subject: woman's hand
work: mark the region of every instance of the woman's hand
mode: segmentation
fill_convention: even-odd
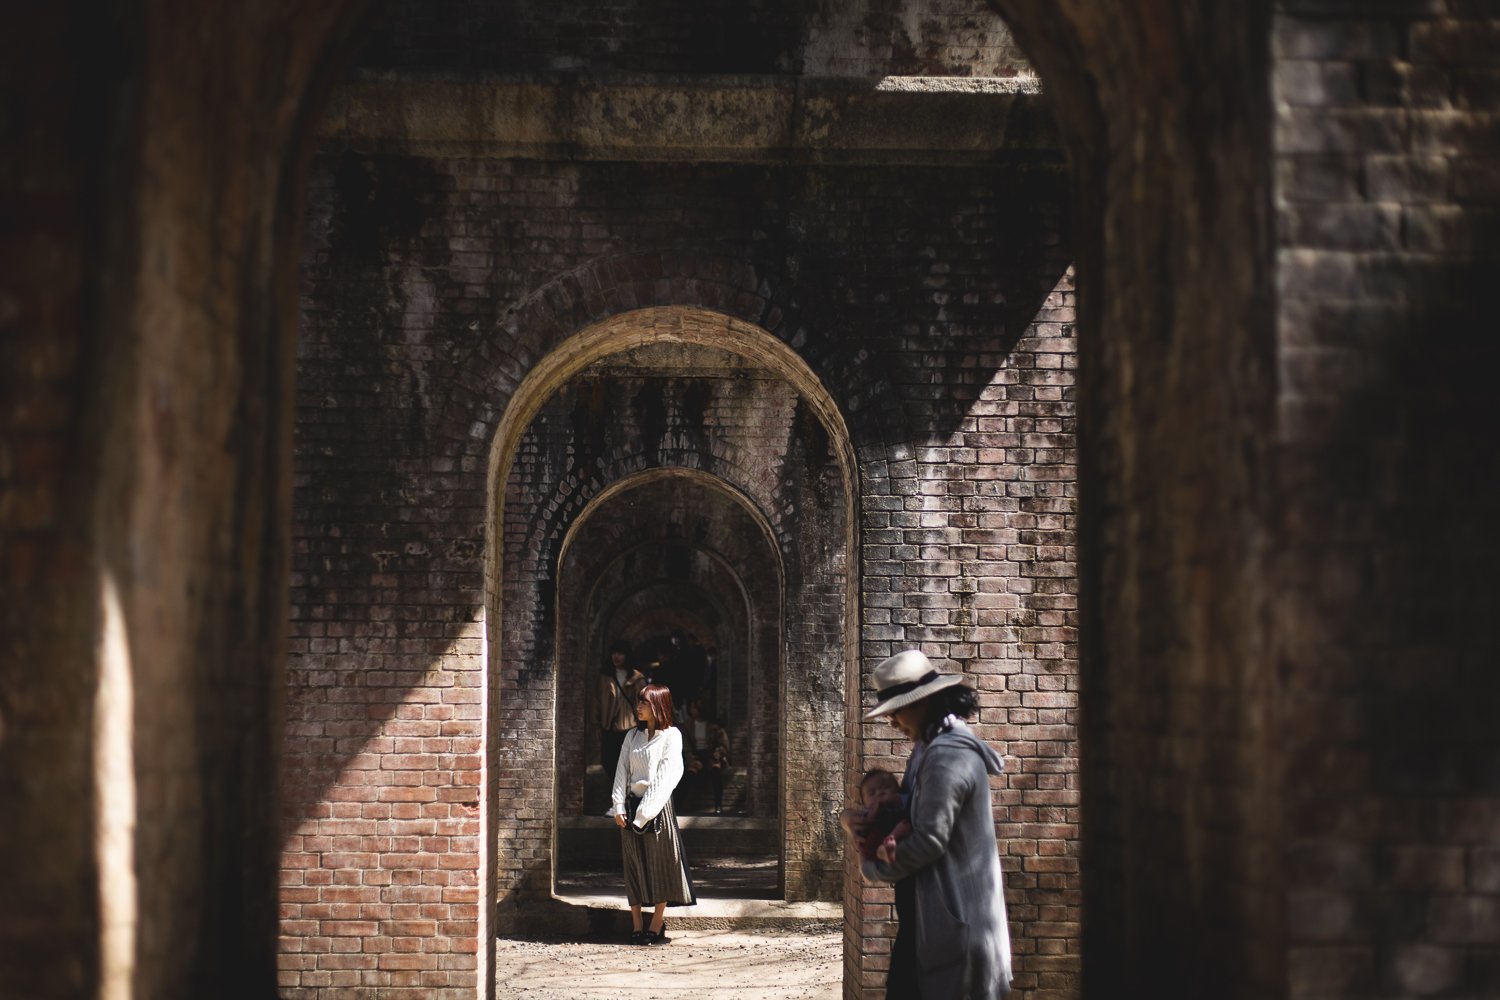
[[[626,819],[623,813],[619,813],[617,812],[614,817],[617,827],[624,828],[627,823]]]

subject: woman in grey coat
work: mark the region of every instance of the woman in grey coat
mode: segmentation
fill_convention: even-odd
[[[1003,767],[1000,756],[970,730],[963,720],[977,713],[978,695],[957,674],[940,674],[923,653],[910,649],[882,662],[874,672],[878,704],[865,718],[887,717],[914,745],[903,785],[912,829],[898,844],[892,861],[864,860],[863,871],[869,879],[897,883],[898,936],[892,955],[887,1000],[994,1000],[1010,992],[1011,954],[989,782]]]

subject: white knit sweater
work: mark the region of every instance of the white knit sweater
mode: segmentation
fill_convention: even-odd
[[[612,794],[612,807],[606,815],[613,816],[624,813],[627,792],[640,796],[642,800],[637,808],[634,825],[642,829],[663,810],[684,773],[681,731],[675,727],[668,727],[649,737],[646,730],[637,729],[627,732],[617,765]]]

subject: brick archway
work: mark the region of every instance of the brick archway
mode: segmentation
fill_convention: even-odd
[[[740,656],[725,661],[721,651],[719,670],[725,697],[720,699],[720,722],[729,726],[736,758],[749,769],[746,805],[757,815],[778,820],[785,811],[779,799],[782,761],[776,734],[782,728],[784,649],[782,550],[766,516],[749,497],[714,475],[681,467],[662,467],[620,479],[596,496],[569,529],[559,561],[559,604],[577,611],[558,613],[559,663],[600,663],[613,632],[596,630],[595,622],[625,624],[616,611],[634,585],[643,561],[632,557],[648,546],[674,545],[713,566],[711,572],[692,574],[692,583],[737,635],[734,645]],[[620,501],[666,510],[670,520],[646,522]],[[668,577],[682,570],[662,566],[659,552],[644,561],[650,580]],[[569,718],[579,710],[559,686],[559,719]]]
[[[753,824],[755,851],[769,849],[776,865],[778,898],[782,860],[790,853],[803,853],[787,840],[809,832],[788,830],[781,821],[792,805],[782,801],[786,760],[781,749],[789,713],[785,672],[789,647],[795,660],[803,630],[783,623],[782,552],[763,513],[745,495],[714,475],[666,466],[622,479],[595,497],[570,528],[559,560],[557,714],[559,844],[567,814],[579,817],[572,827],[585,831],[602,810],[597,786],[590,802],[578,757],[591,758],[594,743],[577,732],[587,694],[565,678],[581,677],[591,681],[611,639],[665,635],[664,627],[629,635],[642,616],[662,612],[661,601],[680,602],[684,612],[707,611],[712,622],[697,614],[697,638],[715,647],[706,697],[730,735],[732,767],[726,806],[747,831]],[[697,837],[706,848],[724,852],[711,820]],[[799,738],[797,753],[838,753],[838,746],[809,746]],[[702,806],[702,795],[691,789],[689,799]],[[605,761],[603,780],[612,773]]]
[[[493,401],[512,397],[523,374],[527,377],[568,338],[581,330],[604,330],[617,323],[634,323],[656,311],[662,320],[662,333],[621,341],[622,347],[655,342],[703,343],[670,317],[671,310],[685,306],[724,317],[737,329],[763,330],[799,358],[809,375],[827,388],[823,395],[839,401],[851,441],[882,442],[892,439],[886,424],[897,380],[883,364],[850,342],[818,336],[802,304],[790,292],[786,278],[764,262],[726,254],[722,248],[687,246],[665,251],[645,251],[599,259],[559,275],[508,308],[481,337],[458,365],[458,376],[444,403],[440,434],[456,455],[479,455],[487,445],[486,433],[476,433],[475,424],[490,426],[501,417]],[[821,303],[824,323],[829,320],[830,304]],[[736,335],[731,332],[723,342],[732,343]],[[643,329],[658,322],[652,317]]]
[[[809,515],[832,546],[853,552],[857,462],[840,407],[796,352],[766,331],[723,314],[696,307],[672,306],[637,310],[610,317],[568,337],[532,367],[515,392],[494,430],[490,467],[490,524],[508,524],[506,500],[514,488],[513,470],[524,435],[550,399],[587,367],[613,355],[652,345],[684,345],[728,351],[783,382],[817,422],[830,460],[834,503]],[[774,506],[772,494],[755,498],[755,520],[789,570],[778,577],[797,581],[786,596],[788,621],[813,623],[831,618],[843,623],[837,631],[808,632],[806,659],[832,675],[807,690],[836,691],[835,712],[813,712],[836,725],[836,734],[824,734],[806,725],[787,731],[781,752],[805,761],[816,760],[815,743],[828,737],[842,744],[842,709],[857,693],[857,578],[849,572],[830,572],[819,562],[801,563],[816,547],[799,556],[792,538],[764,512]],[[512,583],[515,551],[503,542],[510,532],[494,531],[488,561],[487,613],[490,672],[487,757],[496,767],[495,748],[506,716],[505,693],[521,676],[500,652],[509,637],[534,631],[523,607],[537,606],[535,597],[519,597]],[[833,821],[824,803],[840,797],[845,765],[841,760],[827,768],[802,767],[781,793],[803,818],[796,837],[813,836],[805,850],[796,839],[785,849],[783,888],[789,899],[826,892],[820,846],[834,841],[836,831],[820,829]],[[766,488],[730,463],[705,468],[712,478],[690,468],[670,468],[671,458],[659,454],[668,464],[660,474],[692,482],[714,482],[713,490],[726,490],[715,478],[727,475],[736,504],[742,491],[752,495]],[[613,483],[607,470],[599,480],[576,480],[568,508],[583,516],[595,498],[628,487],[630,480]],[[486,837],[486,875],[493,871],[495,838],[501,825],[498,800],[491,799],[485,813],[492,825]],[[562,551],[530,545],[528,559],[553,551],[542,559],[554,574]],[[800,671],[786,698],[795,706],[805,696],[795,693],[820,670]],[[567,520],[549,517],[549,536],[570,525]],[[507,766],[517,765],[519,746],[508,743]],[[632,467],[634,460],[622,455],[615,461],[621,472]],[[481,880],[481,899],[496,894]],[[480,947],[488,946],[488,932],[481,932]],[[844,863],[839,859],[833,873],[836,879]],[[541,578],[529,571],[526,580]]]

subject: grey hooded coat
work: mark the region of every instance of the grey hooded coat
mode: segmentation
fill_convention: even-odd
[[[869,879],[891,882],[915,875],[916,944],[923,1000],[994,1000],[1010,992],[1011,952],[988,776],[1002,773],[1002,759],[961,721],[950,717],[949,724],[926,745],[918,762],[909,805],[911,832],[899,841],[893,862],[865,861],[862,869]]]

